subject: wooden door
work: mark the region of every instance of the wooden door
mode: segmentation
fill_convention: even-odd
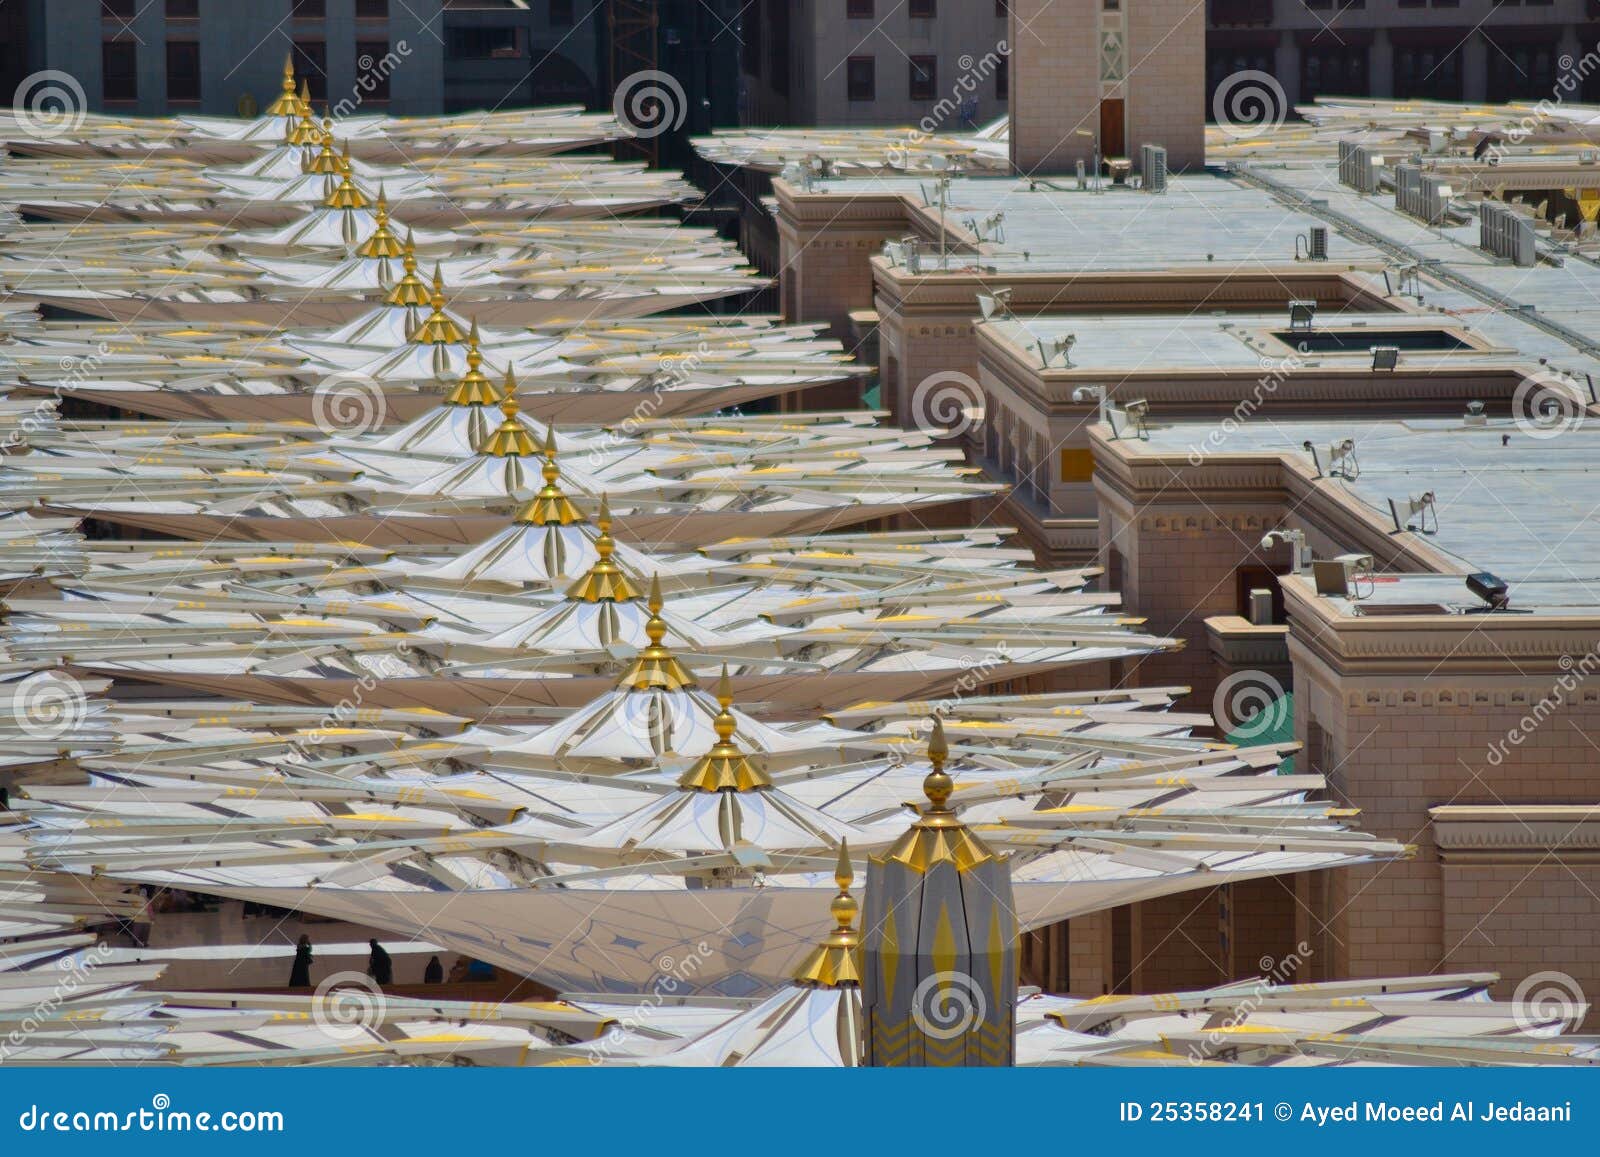
[[[1124,100],[1119,98],[1102,99],[1099,106],[1101,154],[1102,158],[1122,157],[1126,155]]]

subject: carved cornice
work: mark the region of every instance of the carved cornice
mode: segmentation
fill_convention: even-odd
[[[1574,855],[1590,860],[1600,853],[1600,805],[1509,805],[1493,806],[1451,805],[1429,809],[1435,843],[1444,861],[1462,863],[1521,862],[1520,856],[1557,854],[1564,859]]]
[[[1256,625],[1239,616],[1213,616],[1204,620],[1210,653],[1223,665],[1241,669],[1289,668],[1290,664],[1287,643],[1287,625]]]

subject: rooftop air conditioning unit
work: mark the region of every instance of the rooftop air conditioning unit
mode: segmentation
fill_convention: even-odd
[[[1167,150],[1161,146],[1146,144],[1141,147],[1141,172],[1144,191],[1155,193],[1166,193],[1168,169],[1167,162]]]

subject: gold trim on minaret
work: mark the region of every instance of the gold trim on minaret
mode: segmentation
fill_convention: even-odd
[[[608,496],[602,495],[596,524],[599,534],[595,541],[598,558],[588,572],[567,590],[566,597],[570,600],[590,603],[609,602],[630,602],[640,597],[641,593],[628,576],[613,560],[615,545],[610,532],[612,524]],[[518,516],[518,521],[533,522],[540,502],[536,499],[525,506]]]
[[[947,802],[953,790],[953,780],[944,769],[948,754],[948,746],[941,719],[935,715],[928,747],[931,768],[922,785],[928,801],[911,827],[891,848],[882,859],[900,863],[915,872],[924,875],[934,864],[949,863],[962,873],[997,858],[981,839],[970,831]]]
[[[503,399],[487,376],[481,371],[482,357],[479,346],[480,341],[477,323],[473,320],[468,331],[466,359],[467,369],[444,400],[444,405],[461,406],[485,406],[496,405]]]
[[[479,451],[483,455],[501,458],[510,457],[533,457],[540,451],[530,430],[516,419],[521,407],[516,398],[516,383],[513,371],[508,368],[502,393],[500,407],[503,417],[502,422],[491,434]],[[552,444],[547,455],[547,469],[553,466],[554,449]]]
[[[861,987],[861,965],[860,938],[855,926],[859,908],[849,891],[853,878],[853,869],[849,859],[847,842],[842,841],[834,878],[840,890],[829,907],[836,922],[836,928],[813,948],[792,976],[795,984],[802,987],[832,989]]]
[[[654,689],[679,690],[697,686],[694,677],[662,642],[667,632],[667,625],[660,616],[663,605],[658,576],[652,576],[647,605],[651,613],[645,627],[650,644],[639,652],[630,668],[618,682],[619,689],[646,690]]]
[[[681,789],[708,792],[728,791],[740,793],[770,789],[774,784],[765,772],[751,764],[734,740],[737,724],[731,710],[733,699],[728,670],[724,664],[719,682],[717,696],[721,709],[714,719],[714,727],[718,736],[718,742],[679,778],[678,785]]]

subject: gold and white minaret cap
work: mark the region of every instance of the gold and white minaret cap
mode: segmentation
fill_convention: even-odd
[[[928,748],[931,768],[922,785],[928,801],[909,830],[884,855],[868,857],[863,934],[863,993],[866,1064],[878,1067],[946,1067],[1007,1066],[1014,1061],[1018,926],[1009,864],[990,850],[948,804],[955,785],[945,769],[948,748],[941,721],[936,716]]]

